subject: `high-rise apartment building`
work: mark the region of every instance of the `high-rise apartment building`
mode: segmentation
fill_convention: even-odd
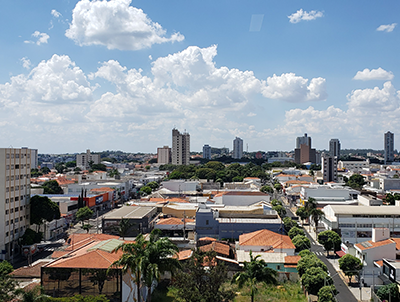
[[[237,137],[233,140],[233,152],[232,157],[235,159],[241,159],[243,156],[243,140],[241,138]]]
[[[0,219],[0,259],[12,259],[13,255],[19,253],[19,249],[18,240],[29,226],[29,220],[30,180],[31,158],[31,150],[26,148],[19,149],[17,148],[0,148],[0,206],[2,219]]]
[[[328,154],[322,153],[321,160],[323,179],[324,182],[337,182],[337,170],[338,160],[336,156],[332,156]]]
[[[172,164],[177,165],[189,165],[190,155],[190,136],[188,132],[180,133],[175,127],[172,131]]]
[[[38,167],[38,149],[30,149],[31,151],[31,169],[37,169]],[[28,149],[25,147],[23,148],[21,149]]]
[[[90,162],[93,162],[93,164],[100,164],[101,160],[100,158],[100,154],[91,154],[90,150],[88,148],[86,152],[87,153],[78,154],[76,157],[76,166],[80,168],[85,170],[90,168]]]
[[[335,157],[340,158],[340,153],[341,145],[339,139],[331,139],[329,143],[329,152],[330,156],[337,156]]]
[[[207,144],[203,146],[203,158],[206,159],[211,159],[211,146],[210,146]]]
[[[169,146],[165,146],[161,148],[157,148],[157,163],[162,164],[167,164],[171,163],[171,148],[167,147]]]
[[[394,161],[394,134],[389,131],[388,132],[384,134],[384,159],[385,165]]]
[[[316,150],[311,148],[311,137],[308,137],[306,133],[303,137],[297,137],[296,141],[295,158],[295,163],[299,164],[303,164],[308,162],[315,163],[316,163]]]

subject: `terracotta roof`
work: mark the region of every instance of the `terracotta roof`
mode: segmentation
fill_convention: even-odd
[[[354,245],[361,250],[367,250],[369,249],[378,247],[395,243],[394,241],[390,239],[385,239],[387,240],[382,240],[377,242],[373,242],[372,240],[356,244]]]
[[[14,277],[33,278],[40,278],[41,276],[41,267],[49,263],[52,260],[47,260],[49,261],[39,261],[35,263],[31,266],[25,266],[17,269],[10,273],[10,275]]]
[[[235,195],[242,196],[269,196],[268,194],[258,191],[227,191],[229,192],[224,192],[223,196],[224,195],[230,195],[237,196]]]
[[[119,239],[119,236],[104,234],[87,234],[81,233],[83,234],[71,234],[67,240],[66,243],[70,246],[65,249],[67,251],[71,251],[73,246],[73,249],[76,249],[82,246],[91,242],[96,241],[96,242],[111,239]]]
[[[224,255],[229,256],[230,252],[229,254],[230,249],[229,245],[223,243],[217,242],[212,242],[212,243],[199,247],[199,249],[203,252],[214,251],[217,253]]]
[[[193,252],[192,250],[183,250],[179,252],[173,256],[173,258],[177,258],[180,261],[188,259],[192,256]]]
[[[71,251],[62,250],[64,251],[54,251],[51,256],[52,259],[53,257],[53,259],[61,257],[69,253]]]
[[[217,239],[210,237],[203,237],[199,239],[197,240],[199,241],[217,241]]]
[[[396,243],[396,250],[400,250],[400,238],[389,238]]]
[[[243,179],[254,180],[260,180],[260,178],[254,177],[247,177]]]
[[[102,187],[100,188],[94,188],[89,191],[94,192],[111,192],[116,190],[108,187]]]
[[[286,256],[285,259],[285,264],[296,264],[296,266],[298,262],[301,258],[301,256]]]
[[[307,184],[311,183],[309,181],[301,180],[289,180],[284,183],[286,184]]]
[[[160,219],[157,223],[157,225],[182,225],[185,223],[179,218],[172,217],[170,218]],[[189,222],[193,222],[196,220],[192,219],[185,219],[186,224],[187,223]]]
[[[59,185],[61,185],[74,184],[75,182],[76,181],[68,180],[65,176],[61,176],[56,179],[56,180]]]
[[[279,234],[265,229],[257,231],[251,233],[243,234],[239,236],[239,245],[244,246],[271,246],[274,250],[282,248],[283,249],[295,249],[295,247],[288,236]]]
[[[383,260],[378,260],[380,261],[375,261],[375,263],[381,267],[383,267]]]

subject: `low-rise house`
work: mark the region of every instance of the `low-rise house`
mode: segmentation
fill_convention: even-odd
[[[248,206],[257,202],[264,201],[270,202],[270,197],[268,194],[258,191],[226,191],[218,194],[214,196],[213,200],[215,201],[215,204],[222,204],[232,206]]]

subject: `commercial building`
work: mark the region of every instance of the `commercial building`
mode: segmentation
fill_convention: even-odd
[[[241,138],[237,137],[233,140],[233,150],[232,157],[235,159],[241,159],[243,156],[243,140]]]
[[[90,164],[91,162],[94,164],[100,164],[101,160],[100,158],[100,154],[91,154],[90,150],[88,148],[86,152],[87,153],[78,154],[76,157],[76,166],[82,169],[86,170],[90,168]]]
[[[1,211],[0,228],[0,259],[12,259],[14,254],[19,252],[18,240],[29,226],[30,177],[31,161],[31,150],[26,148],[21,149],[15,148],[0,148],[0,197],[0,207]]]
[[[190,136],[188,132],[180,133],[175,127],[172,131],[172,164],[177,165],[189,165],[190,155]]]
[[[323,153],[321,163],[322,163],[322,167],[323,181],[326,182],[337,182],[337,164],[338,166],[337,156],[333,156]]]
[[[157,148],[157,163],[160,164],[167,164],[171,163],[171,148],[167,147],[169,146],[165,146],[161,148]]]
[[[310,163],[308,162],[315,163],[316,163],[316,150],[311,148],[311,137],[308,137],[306,132],[303,137],[297,137],[296,141],[295,158],[295,163],[299,164]]]
[[[394,161],[394,134],[389,131],[388,132],[384,134],[384,163],[386,164],[390,163]]]
[[[211,159],[211,146],[210,146],[207,144],[203,146],[203,158],[206,159]]]
[[[338,163],[338,169],[345,170],[349,170],[356,173],[362,172],[364,169],[368,169],[370,165],[370,162],[368,158],[367,160],[363,161],[345,161],[339,160]]]
[[[330,156],[340,158],[340,153],[341,145],[339,139],[331,139],[329,143],[329,152]]]

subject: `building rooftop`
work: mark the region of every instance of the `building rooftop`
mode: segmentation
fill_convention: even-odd
[[[243,234],[239,236],[239,246],[268,246],[274,249],[274,250],[279,249],[296,249],[292,242],[289,236],[276,233],[269,230],[265,229],[249,233]]]
[[[385,239],[387,240],[383,240],[376,242],[374,242],[371,240],[359,243],[354,245],[357,248],[361,250],[366,250],[378,247],[392,244],[396,244],[393,240],[389,239]]]
[[[355,206],[349,205],[344,207],[340,205],[330,205],[326,207],[331,207],[331,208],[335,214],[340,215],[375,215],[400,215],[400,207],[396,206],[375,206],[371,207],[367,206]]]
[[[137,206],[124,206],[120,208],[112,211],[104,215],[104,219],[113,219],[132,218],[138,218],[140,219],[147,215],[155,209],[157,209],[155,207]]]

